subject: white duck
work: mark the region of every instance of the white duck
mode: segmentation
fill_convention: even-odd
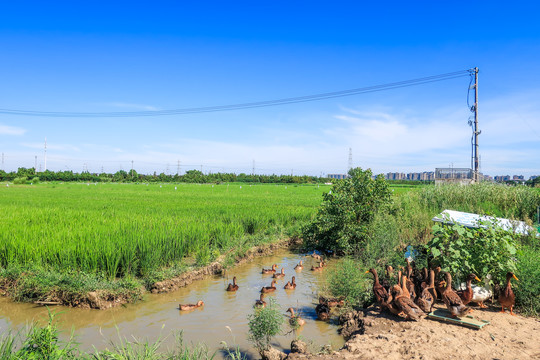
[[[493,296],[493,292],[489,288],[488,282],[491,277],[490,275],[487,275],[485,279],[485,287],[482,286],[471,284],[471,287],[473,292],[473,296],[471,302],[477,303],[481,308],[486,308],[488,307],[482,303],[489,299]],[[466,290],[466,283],[464,282],[460,284],[460,290]]]

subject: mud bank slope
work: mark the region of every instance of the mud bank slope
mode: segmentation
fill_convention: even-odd
[[[373,308],[368,309],[363,316],[364,334],[357,334],[352,336],[341,350],[328,355],[305,355],[293,354],[289,355],[289,359],[415,359],[436,360],[441,359],[540,359],[540,320],[538,319],[499,313],[500,307],[491,307],[485,310],[475,310],[471,315],[479,319],[487,320],[491,323],[480,330],[475,330],[460,326],[439,322],[425,318],[418,322],[401,321],[390,315],[381,315]]]

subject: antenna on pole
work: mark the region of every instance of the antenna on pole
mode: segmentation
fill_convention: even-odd
[[[47,171],[47,141],[45,137],[44,152],[44,171]]]
[[[353,166],[352,149],[353,148],[349,148],[349,152],[348,165],[348,170],[351,170]]]

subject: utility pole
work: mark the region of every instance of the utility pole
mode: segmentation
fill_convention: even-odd
[[[178,160],[177,163],[177,177],[180,173],[180,160]]]
[[[252,175],[255,175],[255,159],[253,159],[252,166]]]
[[[134,162],[132,159],[131,163],[132,167],[131,165],[131,175],[133,178],[134,164],[133,166]]]
[[[4,170],[4,153],[2,153],[2,170]]]
[[[35,157],[35,163],[34,170],[37,171],[37,154]]]
[[[470,111],[474,113],[474,126],[473,130],[474,134],[473,149],[474,166],[473,173],[473,182],[479,182],[479,154],[478,147],[479,149],[478,138],[479,134],[482,132],[478,130],[478,74],[479,70],[477,66],[476,68],[470,69],[471,73],[474,73],[475,78],[474,87],[474,103],[470,110]]]

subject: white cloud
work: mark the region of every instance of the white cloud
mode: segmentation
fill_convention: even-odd
[[[26,129],[25,129],[18,127],[11,126],[5,125],[1,125],[0,123],[0,135],[23,135],[26,133]]]

